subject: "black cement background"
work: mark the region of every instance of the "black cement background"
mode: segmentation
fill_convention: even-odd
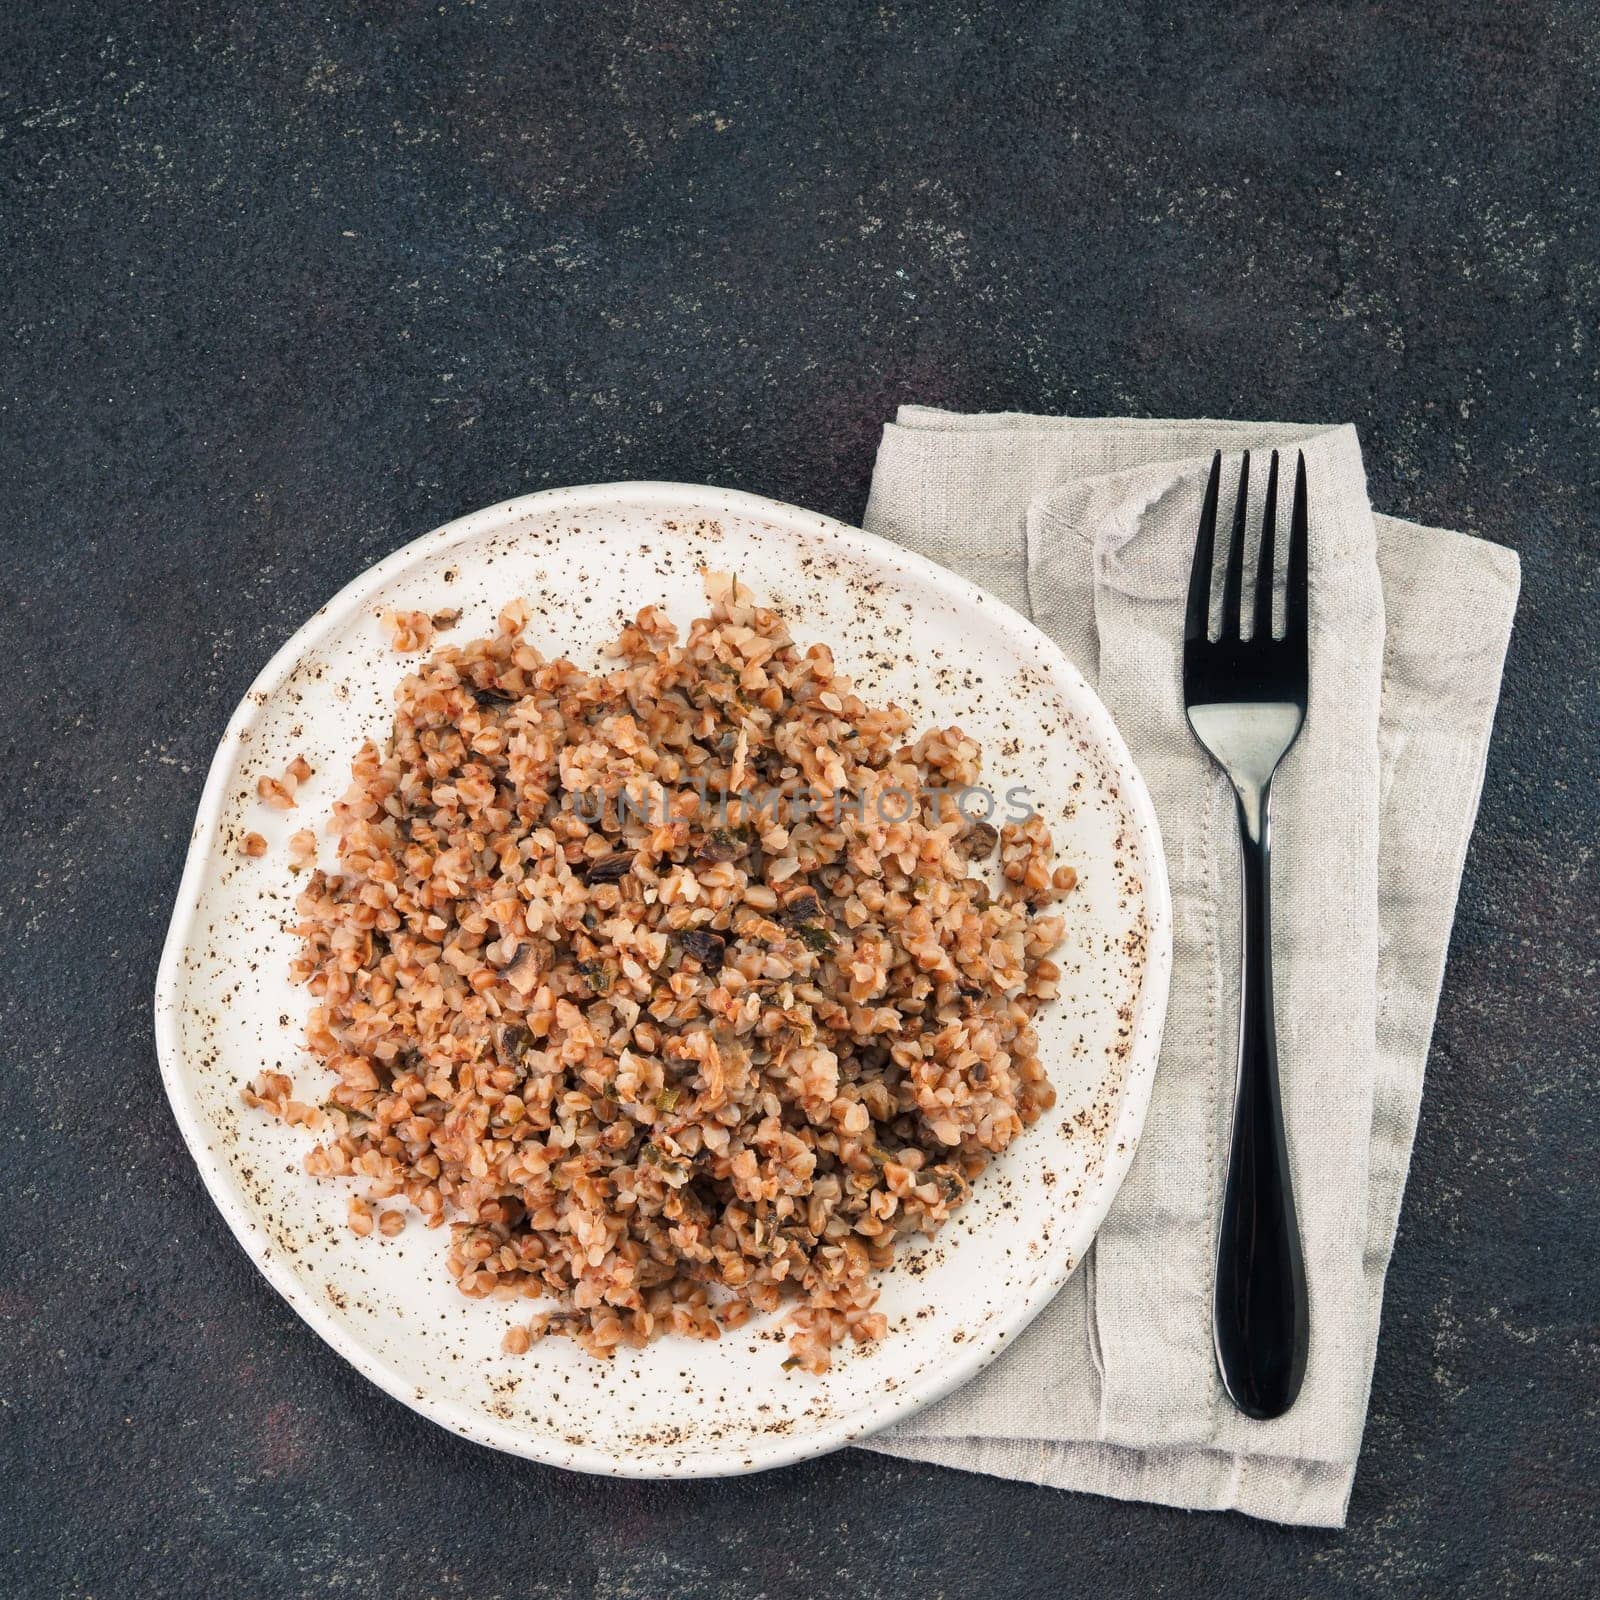
[[[1587,1594],[1596,1587],[1596,1121],[1591,1010],[1596,968],[1596,304],[1600,289],[1600,19],[1571,3],[909,5],[324,3],[316,5],[11,5],[0,20],[4,344],[0,380],[0,632],[13,668],[0,719],[4,1229],[0,1265],[0,1590],[9,1595],[813,1596]],[[858,518],[881,423],[905,400],[976,409],[1356,420],[1378,506],[1497,537],[1521,551],[1525,590],[1451,957],[1349,1529],[1340,1536],[1105,1502],[850,1453],[752,1480],[662,1486],[593,1481],[496,1457],[415,1418],[343,1366],[260,1281],[202,1194],[159,1090],[149,1019],[154,967],[206,761],[230,710],[268,654],[329,594],[381,554],[456,514],[541,485],[637,477],[716,481]]]

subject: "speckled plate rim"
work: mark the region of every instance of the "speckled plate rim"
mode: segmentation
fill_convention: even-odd
[[[1058,1293],[1082,1259],[1132,1163],[1148,1106],[1165,1018],[1172,958],[1170,892],[1158,821],[1144,781],[1108,711],[1070,659],[1033,624],[955,573],[895,543],[812,512],[742,491],[667,482],[640,481],[568,487],[519,496],[458,518],[403,546],[353,579],[291,636],[259,673],[231,717],[209,768],[157,974],[154,1029],[162,1080],[177,1123],[211,1198],[253,1264],[306,1323],[356,1370],[410,1409],[476,1443],[549,1465],[614,1477],[685,1478],[742,1475],[820,1456],[873,1434],[944,1397],[992,1362]],[[935,1373],[870,1401],[806,1433],[694,1452],[671,1465],[621,1459],[602,1450],[524,1433],[448,1396],[421,1392],[329,1312],[303,1295],[291,1266],[267,1250],[228,1181],[224,1160],[208,1141],[206,1120],[186,1082],[176,1020],[181,966],[198,915],[206,863],[216,848],[228,779],[260,700],[280,688],[310,647],[370,603],[370,596],[403,570],[516,519],[627,510],[705,517],[729,514],[751,517],[912,572],[961,607],[981,607],[986,620],[1042,658],[1072,694],[1073,708],[1116,769],[1121,794],[1135,827],[1145,898],[1147,944],[1117,1118],[1106,1139],[1104,1161],[1066,1231],[1053,1243],[1051,1267],[975,1340]]]

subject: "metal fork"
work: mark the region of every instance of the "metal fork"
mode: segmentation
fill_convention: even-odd
[[[1308,550],[1306,469],[1300,455],[1294,490],[1287,563],[1283,637],[1272,634],[1278,457],[1274,450],[1267,484],[1249,638],[1242,638],[1241,618],[1250,457],[1244,453],[1223,578],[1219,637],[1209,638],[1221,453],[1215,455],[1207,484],[1190,579],[1184,641],[1184,701],[1189,722],[1199,740],[1226,774],[1236,793],[1242,860],[1240,1025],[1232,1138],[1217,1250],[1213,1329],[1217,1363],[1227,1392],[1243,1414],[1260,1420],[1280,1416],[1293,1405],[1302,1384],[1309,1346],[1307,1292],[1283,1121],[1273,1010],[1269,910],[1271,781],[1305,720],[1308,686]]]

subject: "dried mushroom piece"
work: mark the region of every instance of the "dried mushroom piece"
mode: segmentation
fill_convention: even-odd
[[[680,931],[673,936],[685,954],[694,958],[708,974],[718,974],[724,965],[726,946],[723,938],[706,930],[693,928]]]
[[[631,849],[619,849],[586,862],[582,874],[585,882],[591,885],[618,882],[629,874],[638,853]]]

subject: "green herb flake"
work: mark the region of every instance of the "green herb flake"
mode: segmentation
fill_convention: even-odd
[[[608,964],[597,960],[579,964],[577,970],[592,994],[598,997],[608,995],[614,986],[616,974]]]
[[[330,1101],[323,1103],[321,1108],[324,1113],[338,1113],[346,1119],[347,1129],[351,1134],[360,1134],[362,1130],[357,1124],[368,1124],[376,1120],[367,1113]]]
[[[820,954],[825,954],[833,950],[837,943],[837,937],[826,929],[814,924],[803,924],[795,930],[798,936],[808,949]]]

